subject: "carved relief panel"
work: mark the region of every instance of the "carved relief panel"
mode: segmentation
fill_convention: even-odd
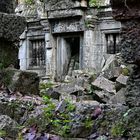
[[[60,33],[71,32],[75,32],[84,31],[84,24],[81,20],[75,19],[76,20],[71,19],[69,20],[53,21],[51,25],[52,32],[53,34],[56,33]]]

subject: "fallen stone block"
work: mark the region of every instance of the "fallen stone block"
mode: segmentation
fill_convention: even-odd
[[[122,85],[126,86],[128,78],[128,76],[125,76],[121,74],[116,80],[116,82]]]
[[[97,77],[97,78],[93,83],[92,81],[93,88],[96,88],[101,89],[110,93],[114,93],[115,94],[116,93],[115,84],[115,83],[107,79],[102,76],[101,76]]]
[[[103,90],[99,91],[97,90],[95,91],[94,91],[93,95],[93,99],[101,103],[108,103],[108,102],[114,94],[108,92]]]
[[[10,91],[15,92],[17,91],[23,94],[39,94],[39,78],[37,74],[37,73],[23,71],[15,69],[7,69],[0,71],[0,85],[4,84]]]
[[[109,103],[114,104],[120,104],[125,105],[126,104],[125,99],[125,93],[126,91],[125,90],[127,89],[124,88],[120,89],[114,96],[113,95],[109,101]]]

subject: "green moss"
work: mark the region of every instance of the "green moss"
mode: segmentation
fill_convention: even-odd
[[[6,135],[6,131],[0,129],[0,137],[5,137]]]
[[[9,86],[12,82],[12,78],[14,74],[14,70],[4,69],[2,70],[0,70],[1,79],[0,80],[0,84],[4,84],[5,86]]]
[[[127,68],[122,68],[122,73],[124,76],[128,76],[130,73],[129,69]]]
[[[112,136],[116,137],[120,137],[123,136],[123,135],[125,131],[124,124],[121,122],[118,123],[113,125],[112,129],[111,127],[111,132]]]
[[[17,60],[18,56],[18,49],[12,42],[8,42],[3,40],[1,41],[0,39],[0,69],[9,67],[10,65],[17,66],[18,64],[18,58]]]
[[[95,6],[99,7],[101,4],[101,0],[89,0],[89,5],[91,6]]]

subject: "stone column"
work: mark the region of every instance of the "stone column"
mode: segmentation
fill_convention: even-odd
[[[90,69],[96,70],[94,71],[98,72],[101,71],[102,65],[103,54],[101,53],[103,53],[102,48],[103,50],[103,47],[101,43],[101,39],[102,39],[101,33],[97,28],[97,24],[98,18],[95,16],[91,15],[87,15],[85,19],[86,29],[84,32],[83,51],[83,68],[91,70]],[[99,44],[100,42],[100,46]]]
[[[52,73],[52,68],[51,67],[52,63],[51,65],[52,53],[52,48],[50,44],[50,33],[46,33],[45,35],[45,39],[46,47],[45,45],[46,51],[46,75],[49,79],[51,75]]]
[[[121,49],[121,53],[124,61],[129,64],[134,64],[133,72],[132,73],[128,81],[127,86],[127,90],[125,95],[126,97],[126,102],[129,107],[140,107],[140,4],[139,0],[111,0],[111,4],[113,9],[113,15],[116,20],[121,21],[122,25],[122,39],[120,43]]]

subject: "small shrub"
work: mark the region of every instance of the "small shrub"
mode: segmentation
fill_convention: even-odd
[[[70,102],[66,101],[66,105],[67,104],[65,109],[64,112],[60,112],[56,111],[56,107],[57,107],[52,100],[52,99],[46,96],[43,96],[44,102],[44,103],[48,106],[43,109],[44,110],[42,115],[37,118],[33,118],[29,119],[28,124],[28,126],[30,126],[34,124],[36,124],[38,127],[40,132],[49,132],[53,134],[59,135],[65,137],[67,137],[69,135],[71,126],[70,124],[72,123],[71,114],[75,109],[75,105],[71,104]]]

